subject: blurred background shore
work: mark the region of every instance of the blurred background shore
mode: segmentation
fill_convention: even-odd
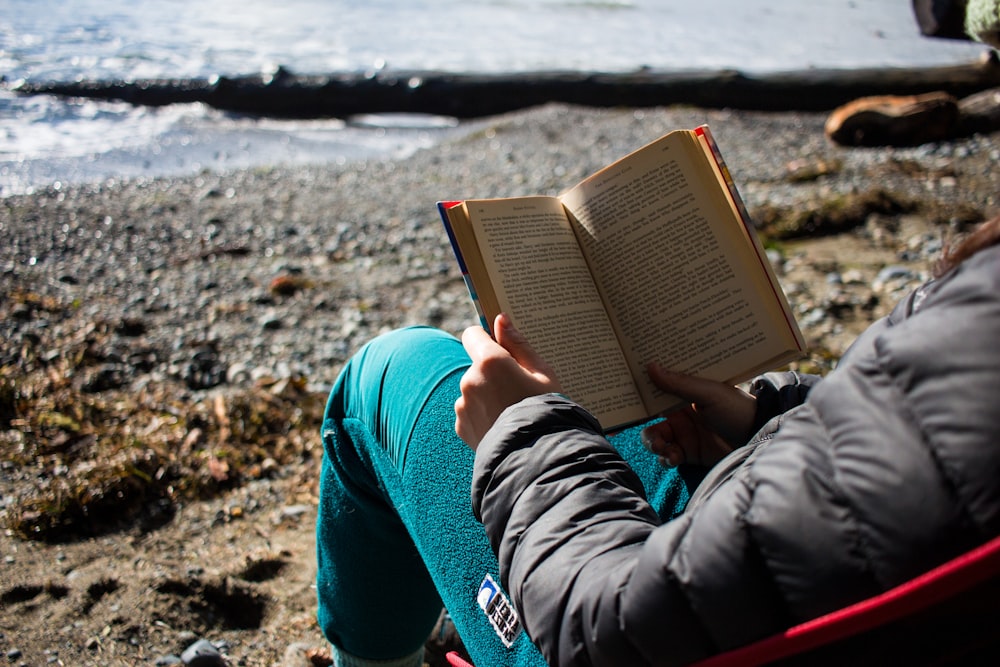
[[[694,9],[666,0],[398,1],[362,3],[293,0],[276,4],[262,0],[174,0],[164,3],[82,0],[9,0],[0,27],[0,195],[26,192],[51,183],[97,182],[108,178],[191,175],[203,169],[226,170],[259,166],[319,164],[402,157],[452,135],[456,121],[447,117],[381,116],[286,121],[225,114],[198,103],[155,108],[44,96],[19,96],[12,91],[20,82],[203,79],[270,73],[280,66],[298,75],[422,71],[499,74],[544,71],[597,72],[739,70],[750,74],[831,69],[930,67],[975,62],[987,49],[972,42],[922,37],[909,0],[819,0],[805,4],[791,0],[704,0]]]

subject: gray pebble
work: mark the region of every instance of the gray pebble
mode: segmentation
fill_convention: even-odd
[[[189,667],[226,667],[228,663],[225,658],[216,646],[208,640],[200,639],[186,649],[181,655],[181,662]]]

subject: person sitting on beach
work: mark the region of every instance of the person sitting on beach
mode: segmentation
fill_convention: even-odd
[[[466,330],[461,341],[432,328],[408,328],[377,337],[347,363],[330,396],[323,431],[325,450],[317,528],[319,621],[339,665],[420,665],[427,635],[445,606],[475,664],[630,665],[687,663],[744,644],[889,589],[1000,534],[1000,244],[1000,216],[984,224],[946,255],[934,277],[861,335],[825,379],[792,372],[768,373],[752,382],[749,390],[675,374],[652,363],[648,371],[656,384],[692,404],[660,420],[607,437],[593,417],[566,396],[546,363],[502,314],[495,323],[496,341],[478,326]],[[700,469],[705,475],[695,488],[689,474]]]

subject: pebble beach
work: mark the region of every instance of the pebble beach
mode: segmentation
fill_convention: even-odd
[[[799,369],[827,372],[859,331],[927,277],[943,245],[974,223],[1000,213],[1000,133],[906,148],[845,148],[831,144],[822,134],[826,115],[672,108],[599,110],[553,105],[469,122],[440,144],[400,160],[199,173],[192,177],[136,179],[62,185],[0,199],[0,486],[0,647],[10,664],[120,665],[181,664],[183,651],[203,639],[232,665],[322,665],[322,638],[315,624],[313,540],[322,402],[345,360],[369,338],[400,326],[427,323],[457,334],[477,320],[434,206],[440,200],[558,193],[594,171],[672,129],[709,123],[750,211],[768,236],[769,254],[811,349]]]

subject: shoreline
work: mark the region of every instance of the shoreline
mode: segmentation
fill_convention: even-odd
[[[734,69],[639,69],[624,71],[551,70],[499,72],[469,72],[389,70],[299,75],[281,67],[262,74],[180,79],[0,82],[0,90],[14,109],[29,103],[39,107],[26,114],[36,129],[8,128],[15,141],[11,159],[0,163],[0,197],[28,193],[52,183],[92,183],[115,177],[180,176],[204,170],[219,171],[366,160],[399,159],[417,149],[445,141],[499,115],[561,103],[590,108],[658,108],[678,106],[737,111],[825,112],[863,96],[947,93],[959,100],[1000,85],[1000,62],[995,51],[984,46],[977,60],[931,66],[881,66],[751,71]],[[104,103],[108,121],[130,130],[98,138],[85,106]],[[62,126],[58,131],[48,131],[51,123]]]
[[[842,148],[823,138],[824,113],[710,111],[691,107],[592,109],[556,104],[484,119],[475,129],[399,160],[371,160],[356,164],[260,168],[48,188],[0,199],[0,229],[9,240],[0,252],[0,459],[0,519],[5,523],[0,646],[34,665],[54,653],[67,664],[127,665],[179,654],[197,639],[224,642],[233,661],[248,665],[301,665],[302,648],[322,646],[313,615],[313,531],[319,446],[317,409],[345,359],[372,336],[398,326],[429,323],[456,334],[477,320],[434,207],[436,200],[555,193],[673,128],[709,123],[752,215],[785,219],[837,205],[848,211],[858,196],[885,191],[897,208],[861,208],[844,228],[770,243],[780,278],[812,350],[802,369],[827,371],[856,334],[926,276],[943,239],[1000,210],[1000,133],[908,148]],[[18,537],[18,523],[33,507],[37,526],[47,518],[31,501],[55,490],[129,491],[137,510],[124,525],[55,524],[48,541]],[[269,418],[258,432],[236,426],[249,414]],[[108,467],[123,460],[139,469],[139,477]],[[249,616],[234,617],[225,606],[253,609]],[[171,491],[157,486],[158,474],[170,479]]]
[[[362,162],[399,161],[424,148],[429,148],[478,128],[478,121],[459,122],[441,118],[387,118],[361,117],[346,123],[332,119],[313,121],[269,121],[221,115],[214,111],[192,107],[171,109],[165,122],[157,109],[151,112],[152,118],[126,116],[120,121],[137,133],[131,137],[118,139],[126,144],[94,153],[93,146],[98,140],[84,126],[76,140],[91,148],[64,155],[22,156],[18,160],[0,164],[0,199],[14,195],[29,195],[58,183],[58,187],[81,187],[96,186],[109,181],[125,181],[192,178],[200,174],[275,169],[346,167]]]

